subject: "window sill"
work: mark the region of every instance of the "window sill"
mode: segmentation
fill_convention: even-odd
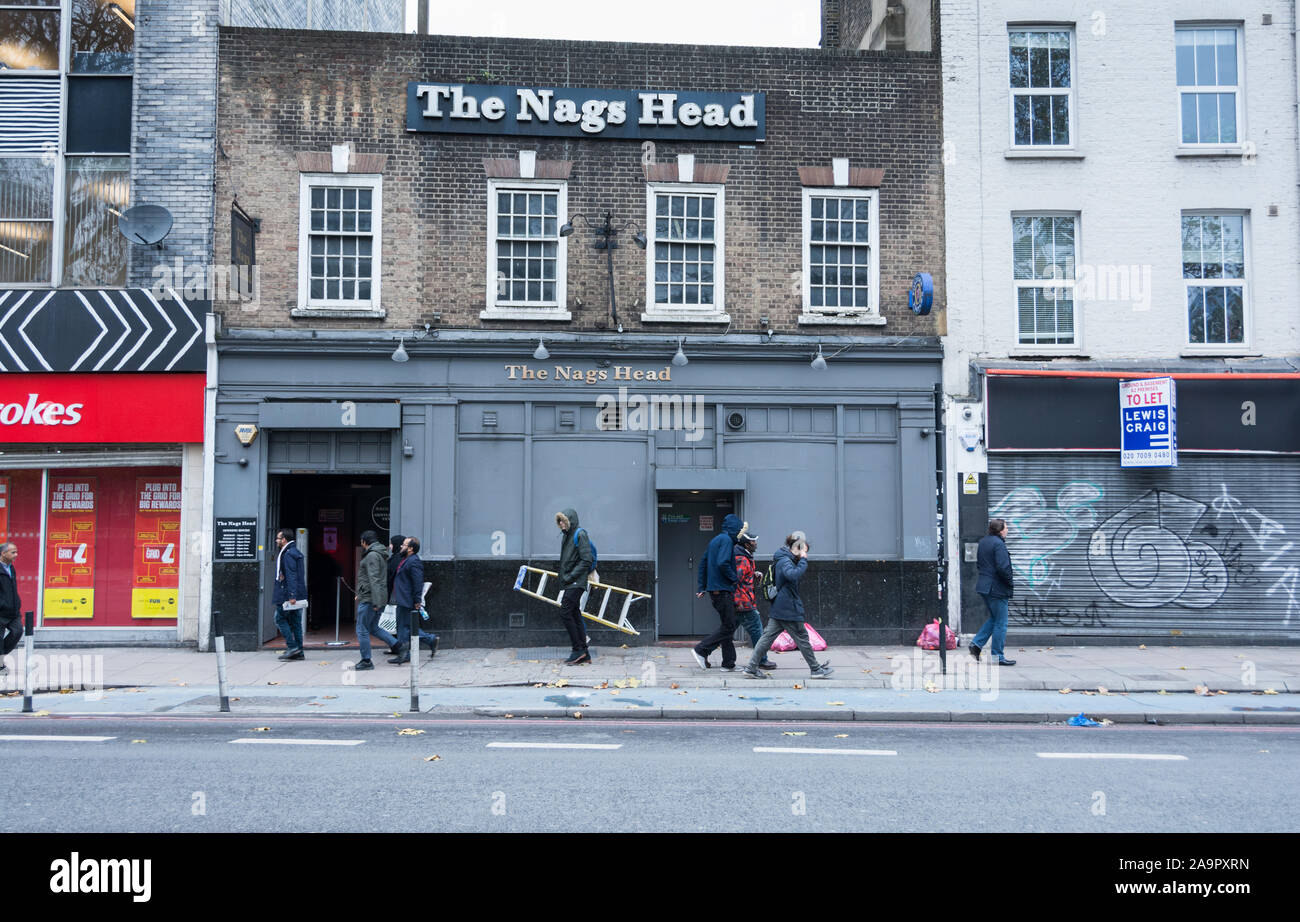
[[[1181,358],[1232,357],[1262,357],[1262,353],[1245,346],[1226,346],[1214,348],[1194,347],[1184,347],[1179,354]]]
[[[1247,148],[1243,145],[1234,145],[1220,146],[1211,145],[1207,146],[1180,146],[1175,149],[1175,158],[1240,158],[1247,155]]]
[[[886,325],[887,319],[877,314],[824,314],[813,312],[807,312],[799,315],[797,322],[800,326],[807,325],[854,325],[873,326]]]
[[[725,313],[705,313],[697,311],[656,311],[643,312],[640,319],[644,323],[692,323],[715,324],[731,324],[731,317]]]
[[[1008,351],[1008,357],[1025,360],[1043,357],[1054,359],[1063,358],[1068,358],[1086,360],[1091,360],[1091,356],[1081,351],[1078,346],[1063,346],[1059,347],[1045,346],[1030,347],[1024,346]]]
[[[488,309],[480,312],[479,316],[481,320],[511,320],[516,321],[523,320],[569,322],[572,316],[570,311],[558,309],[535,309],[506,307],[497,309]]]
[[[1006,150],[1004,155],[1005,159],[1046,159],[1069,160],[1083,160],[1086,156],[1080,151],[1073,148],[1055,148],[1045,147],[1041,149],[1025,148],[1011,148]]]
[[[291,318],[324,318],[347,319],[385,319],[386,311],[381,308],[340,307],[336,308],[316,306],[302,306],[291,309]]]

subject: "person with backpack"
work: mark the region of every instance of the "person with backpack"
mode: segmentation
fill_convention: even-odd
[[[555,521],[561,533],[560,555],[558,575],[562,592],[560,618],[571,640],[571,652],[564,664],[573,665],[592,662],[579,605],[588,582],[596,580],[596,551],[585,529],[580,527],[577,511],[569,507],[555,514]]]
[[[732,637],[736,627],[736,610],[733,594],[736,587],[735,542],[746,526],[734,513],[724,516],[721,530],[710,542],[705,553],[701,558],[697,575],[697,598],[701,598],[707,590],[721,623],[720,627],[711,635],[692,648],[692,656],[701,668],[710,669],[708,658],[720,645],[722,650],[722,669],[729,672],[735,670],[736,653]]]
[[[828,678],[834,671],[827,662],[819,663],[812,648],[805,624],[804,608],[799,592],[799,583],[808,569],[808,544],[804,532],[796,531],[787,536],[784,546],[775,553],[773,561],[777,594],[772,606],[768,623],[744,672],[749,678],[771,678],[760,670],[759,666],[779,634],[784,631],[794,640],[809,666],[812,678]]]
[[[756,574],[753,555],[757,548],[756,536],[743,531],[738,537],[735,547],[735,564],[737,575],[737,583],[733,597],[737,616],[749,637],[752,646],[756,648],[762,633],[763,627],[757,604],[757,595]],[[778,665],[766,658],[759,664],[762,669],[775,669]]]

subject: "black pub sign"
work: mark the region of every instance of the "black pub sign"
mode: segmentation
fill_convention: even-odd
[[[765,141],[765,95],[760,92],[702,92],[647,90],[619,90],[409,82],[407,88],[407,131],[415,132],[623,139],[627,140],[654,139],[742,142]]]

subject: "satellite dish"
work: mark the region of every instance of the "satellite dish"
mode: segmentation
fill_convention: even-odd
[[[173,225],[173,217],[169,210],[163,206],[145,204],[129,208],[118,217],[118,230],[130,241],[147,245],[157,244],[166,237]]]

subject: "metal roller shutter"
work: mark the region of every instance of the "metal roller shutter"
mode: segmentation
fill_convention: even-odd
[[[1177,469],[1122,469],[1115,454],[1064,454],[992,455],[989,460],[989,516],[1006,518],[1011,527],[1008,543],[1017,580],[1008,622],[1013,633],[1031,643],[1069,638],[1159,641],[1170,638],[1225,643],[1280,643],[1300,640],[1300,462],[1295,458],[1183,456]]]

